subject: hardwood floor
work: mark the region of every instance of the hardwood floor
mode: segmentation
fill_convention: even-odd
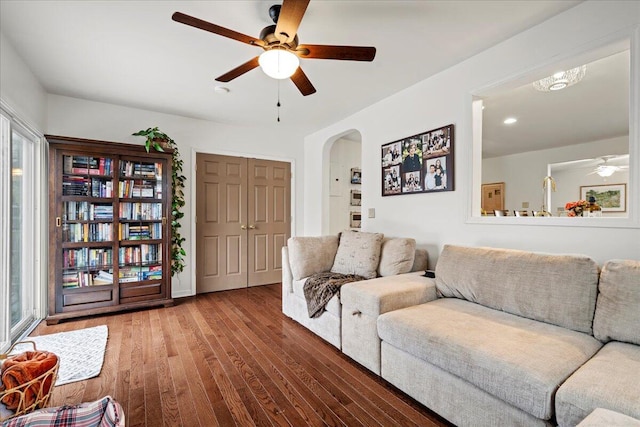
[[[344,355],[333,347],[281,313],[280,284],[214,293],[179,300],[176,306],[81,319],[47,327],[43,321],[31,335],[40,335],[106,324],[110,330],[103,369],[99,377],[54,388],[52,406],[96,400],[105,395],[111,395],[123,406],[128,426],[293,426],[451,426],[447,422]]]

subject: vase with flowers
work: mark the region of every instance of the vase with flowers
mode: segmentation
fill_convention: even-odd
[[[586,200],[579,200],[574,202],[568,202],[565,206],[565,210],[568,211],[568,216],[573,217],[579,216],[583,216],[584,211],[588,208],[589,204]]]

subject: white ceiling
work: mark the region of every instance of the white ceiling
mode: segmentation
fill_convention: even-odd
[[[224,85],[231,90],[227,95],[214,92],[215,78],[260,53],[260,49],[171,21],[172,12],[179,11],[257,38],[262,28],[271,24],[267,9],[276,0],[242,1],[2,1],[0,5],[0,29],[49,93],[246,126],[297,126],[307,133],[311,133],[457,63],[580,3],[576,1],[311,1],[298,32],[300,43],[375,46],[378,54],[372,63],[308,59],[301,61],[303,69],[318,92],[303,98],[289,79],[280,83],[281,123],[276,124],[278,83],[256,69]]]

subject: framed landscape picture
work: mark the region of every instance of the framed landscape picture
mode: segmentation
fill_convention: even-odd
[[[454,141],[454,124],[443,127],[408,137],[382,145],[381,154],[382,182],[382,196],[433,192],[454,191],[454,163],[453,159]]]
[[[603,212],[626,212],[626,184],[622,183],[620,184],[601,185],[581,186],[580,189],[580,199],[588,201],[590,197],[594,197],[596,202],[601,208]]]

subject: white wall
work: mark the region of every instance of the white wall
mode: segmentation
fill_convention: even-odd
[[[545,150],[540,150],[512,155],[483,159],[482,166],[482,183],[505,182],[505,204],[504,208],[512,211],[522,209],[522,202],[529,202],[529,210],[540,210],[543,200],[543,180],[547,174],[547,167],[549,163],[557,163],[575,160],[594,158],[606,155],[621,154],[627,154],[629,149],[629,138],[626,136],[604,140]],[[561,179],[554,174],[557,185],[557,192],[552,195],[553,204],[550,210],[548,205],[547,210],[555,215],[557,206],[563,206],[566,202],[578,200],[580,185],[606,184],[599,175],[582,176],[582,180],[574,180],[568,181]],[[628,174],[615,176],[619,182],[628,182]]]
[[[472,147],[471,93],[480,88],[522,73],[539,64],[545,64],[572,53],[581,46],[603,40],[620,30],[640,25],[640,2],[585,2],[484,52],[305,138],[305,235],[316,235],[328,231],[324,218],[327,208],[325,179],[328,168],[315,159],[328,159],[327,142],[350,129],[357,129],[362,135],[362,168],[365,179],[362,187],[364,204],[361,209],[376,208],[375,219],[363,218],[363,230],[383,232],[387,235],[415,237],[419,246],[428,249],[432,267],[444,244],[481,245],[561,253],[585,253],[600,262],[613,258],[640,259],[640,228],[593,227],[589,228],[535,225],[482,223],[469,220],[472,178],[471,164]],[[382,198],[380,187],[380,146],[386,143],[446,125],[452,123],[456,126],[455,159],[455,191],[432,194],[419,194]]]
[[[157,126],[177,142],[184,164],[184,172],[187,179],[185,189],[185,216],[182,226],[183,235],[186,239],[184,246],[187,252],[185,271],[174,277],[172,284],[172,293],[174,297],[181,297],[195,294],[195,226],[194,222],[195,210],[195,203],[193,191],[195,180],[195,153],[200,152],[272,159],[292,162],[292,211],[295,225],[292,234],[300,234],[302,230],[303,203],[302,184],[303,174],[299,171],[303,170],[302,134],[290,128],[273,128],[239,127],[154,112],[54,95],[48,95],[46,134],[50,134],[118,142],[137,143],[142,144],[144,139],[130,135],[141,129]]]
[[[2,33],[0,31],[0,98],[4,101],[24,120],[41,131],[45,128],[46,118],[46,93],[37,79]]]
[[[351,184],[351,168],[361,168],[361,142],[344,139],[340,139],[335,142],[331,148],[330,159],[331,170],[330,177],[330,221],[329,234],[336,234],[346,229],[350,229],[350,211],[360,211],[360,207],[350,206],[350,194],[352,189],[360,190],[361,185],[355,184]]]

